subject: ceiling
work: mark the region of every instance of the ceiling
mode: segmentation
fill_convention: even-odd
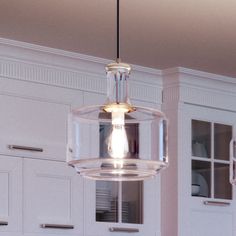
[[[179,66],[230,76],[236,78],[236,0],[230,0],[144,0],[120,0],[121,8],[121,58],[126,62],[158,69],[162,69]],[[17,0],[0,0],[0,37],[81,53],[109,59],[115,59],[115,14],[116,0]]]

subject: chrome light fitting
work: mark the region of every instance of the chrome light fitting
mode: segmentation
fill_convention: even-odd
[[[72,110],[69,116],[68,125],[67,161],[69,165],[73,166],[80,175],[84,177],[96,180],[119,181],[130,181],[143,180],[155,176],[168,165],[167,144],[167,121],[164,114],[161,111],[149,108],[133,106],[130,102],[128,80],[131,70],[130,65],[121,62],[120,55],[119,36],[120,32],[119,21],[119,0],[117,0],[117,58],[115,62],[111,63],[106,66],[107,83],[107,98],[104,104],[100,105],[85,107]]]

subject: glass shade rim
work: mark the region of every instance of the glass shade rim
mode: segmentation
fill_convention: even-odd
[[[80,175],[86,178],[94,180],[115,181],[136,181],[148,179],[155,177],[159,172],[168,167],[168,161],[159,161],[139,159],[135,159],[129,158],[125,159],[113,158],[91,158],[89,159],[75,160],[67,161],[68,165],[74,167]],[[116,161],[120,161],[123,160],[124,164],[135,165],[140,164],[137,169],[129,169],[121,168],[119,169],[110,167],[108,168],[102,168],[100,164],[112,164]],[[84,168],[86,165],[95,163],[96,166]],[[123,172],[120,176],[119,172]]]
[[[105,112],[103,109],[105,105],[94,105],[90,106],[86,106],[72,109],[69,113],[76,117],[77,117],[82,120],[88,120],[92,121],[103,120],[102,118],[98,118],[97,116],[90,116],[86,117],[86,113],[89,114],[90,114],[95,111],[100,112],[108,113],[109,114],[111,112]],[[125,114],[129,115],[132,115],[132,113],[138,114],[137,113],[145,114],[151,116],[148,118],[139,118],[135,117],[133,120],[137,122],[138,121],[142,122],[143,121],[150,121],[155,120],[158,118],[160,118],[164,120],[168,120],[167,119],[164,113],[161,111],[157,109],[148,107],[137,106],[133,106],[134,110],[135,111],[125,113]],[[126,119],[126,121],[127,123],[128,119]]]

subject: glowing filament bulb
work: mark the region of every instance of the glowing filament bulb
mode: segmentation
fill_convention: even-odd
[[[121,159],[114,162],[114,167],[117,168],[123,168],[123,158],[126,157],[129,151],[128,142],[126,132],[124,125],[124,112],[119,112],[115,111],[117,112],[112,112],[112,131],[108,140],[108,152],[110,156],[117,159]]]

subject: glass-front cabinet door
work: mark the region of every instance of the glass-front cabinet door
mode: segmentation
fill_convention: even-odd
[[[160,182],[158,178],[152,180],[132,182],[120,182],[100,181],[84,180],[84,196],[85,202],[84,206],[85,228],[85,235],[94,236],[119,235],[126,236],[131,235],[130,233],[135,236],[147,235],[154,236],[160,236],[160,204],[158,203],[160,200]]]
[[[158,177],[155,179],[144,181],[123,181],[119,182],[113,181],[97,181],[85,180],[85,185],[84,189],[85,195],[85,234],[93,236],[118,235],[126,236],[131,234],[134,235],[146,235],[153,236],[160,235],[160,229],[158,225],[160,224],[159,206],[160,182]],[[129,124],[125,126],[127,135],[129,148],[129,154],[131,158],[139,154],[139,127],[135,124]],[[105,138],[110,129],[110,127],[106,124],[101,124],[99,128],[99,139],[100,141],[97,147],[93,148],[93,151],[100,151],[99,156],[106,158],[108,147]]]
[[[236,188],[230,182],[230,142],[235,135],[236,127],[236,113],[232,112],[205,107],[196,106],[188,104],[184,104],[181,113],[181,117],[179,138],[179,144],[181,148],[179,152],[179,175],[181,180],[179,186],[179,195],[182,218],[179,219],[181,223],[180,231],[180,235],[215,236],[220,236],[225,235],[230,236],[234,236],[236,232],[236,198],[235,200]]]
[[[96,221],[99,222],[129,223],[138,224],[142,224],[143,194],[143,182],[141,181],[124,182],[104,181],[96,181]],[[138,154],[139,148],[139,129],[138,125],[134,124],[130,124],[125,126],[126,131],[127,135],[129,148],[130,152],[129,154],[131,158],[135,158]],[[105,138],[110,131],[110,125],[105,124],[100,126],[99,133],[100,139],[99,137],[100,143],[99,148],[100,152],[100,156],[106,158],[108,154],[108,143]]]
[[[232,200],[232,186],[230,183],[229,178],[230,156],[229,152],[230,148],[230,142],[232,138],[233,126],[228,124],[218,123],[193,119],[191,122],[192,140],[192,159],[191,163],[192,169],[192,179],[191,192],[192,196],[197,197],[201,197],[219,199],[223,199]]]
[[[120,223],[143,224],[143,182],[139,181],[133,182],[116,182],[100,181],[96,181],[96,222],[107,222]]]

